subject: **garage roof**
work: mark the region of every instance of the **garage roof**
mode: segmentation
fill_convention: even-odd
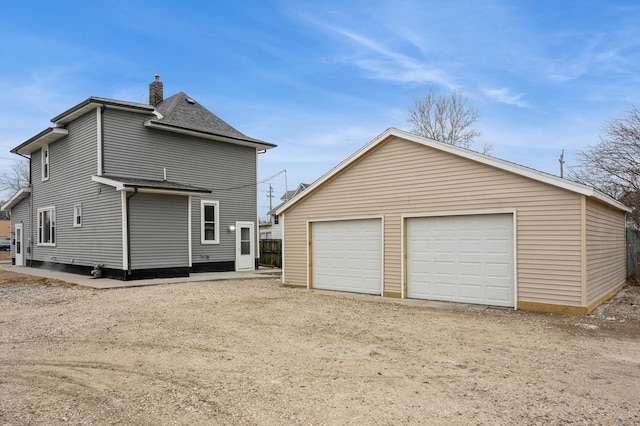
[[[352,164],[368,154],[374,148],[388,139],[395,137],[421,144],[431,148],[446,152],[519,175],[596,199],[617,209],[630,213],[631,209],[613,198],[589,186],[578,183],[527,167],[469,150],[433,140],[394,128],[390,128],[385,131],[321,177],[305,190],[283,205],[277,210],[276,214],[282,214],[302,200],[312,194],[326,182]]]

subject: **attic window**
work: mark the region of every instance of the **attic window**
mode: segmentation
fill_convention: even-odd
[[[184,99],[188,102],[188,103],[193,105],[194,103],[195,105],[195,101],[191,98],[188,97]]]

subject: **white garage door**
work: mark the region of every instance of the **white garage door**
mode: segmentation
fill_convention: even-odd
[[[382,227],[380,219],[368,219],[364,220],[354,220],[319,222],[311,223],[312,242],[311,246],[312,266],[312,287],[322,289],[374,294],[381,294],[382,288]]]
[[[481,215],[413,218],[407,219],[407,295],[411,298],[427,299],[512,307],[514,306],[513,214],[508,214]]]

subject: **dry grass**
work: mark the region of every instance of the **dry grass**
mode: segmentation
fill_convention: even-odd
[[[24,285],[26,284],[55,287],[69,287],[86,288],[81,286],[80,286],[60,280],[23,274],[10,271],[0,270],[0,286],[20,285]]]

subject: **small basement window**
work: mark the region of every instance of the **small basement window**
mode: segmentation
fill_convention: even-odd
[[[73,223],[73,227],[81,227],[82,225],[82,204],[75,204],[74,207]]]

